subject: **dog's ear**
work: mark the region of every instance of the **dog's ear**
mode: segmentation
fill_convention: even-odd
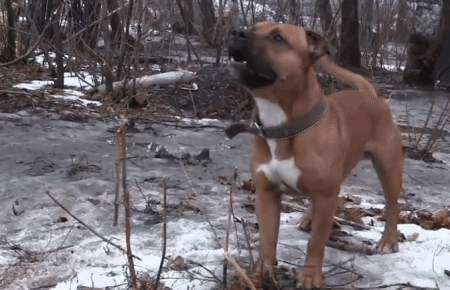
[[[326,55],[332,56],[332,49],[331,45],[329,45],[325,38],[315,32],[316,31],[310,30],[305,30],[307,38],[309,52],[310,54],[311,64],[315,63],[317,59],[318,59],[323,56]]]

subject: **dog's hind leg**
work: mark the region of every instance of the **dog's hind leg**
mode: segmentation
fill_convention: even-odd
[[[377,246],[381,251],[385,248],[394,252],[398,252],[398,237],[397,226],[399,214],[399,210],[398,199],[401,193],[402,183],[403,158],[401,138],[396,128],[388,131],[383,134],[382,140],[379,140],[371,152],[372,161],[376,170],[383,189],[386,201],[385,212],[385,218],[386,222],[383,235]]]
[[[310,206],[305,214],[301,217],[299,221],[299,228],[305,231],[309,231],[311,229],[312,217],[312,206]]]

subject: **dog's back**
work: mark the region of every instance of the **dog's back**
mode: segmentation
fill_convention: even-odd
[[[347,90],[334,93],[328,96],[331,106],[338,107],[344,118],[352,140],[349,142],[350,152],[353,152],[352,156],[348,156],[347,165],[348,170],[344,174],[344,176],[348,174],[359,159],[364,158],[371,157],[373,147],[382,140],[388,140],[390,139],[385,132],[394,132],[394,136],[398,134],[398,130],[392,119],[389,106],[382,98],[378,97],[376,91],[372,85],[367,79],[360,75],[356,74],[341,67],[331,60],[329,56],[324,56],[319,61],[320,70],[333,75],[343,83],[351,86],[355,90]]]

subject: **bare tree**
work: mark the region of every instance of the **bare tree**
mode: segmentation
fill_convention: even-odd
[[[449,52],[450,48],[450,1],[443,1],[443,6],[441,11],[441,15],[438,35],[432,36],[421,35],[417,33],[410,36],[409,41],[410,46],[407,53],[407,60],[403,76],[405,82],[423,86],[429,86],[435,84],[438,77],[444,74],[447,74],[450,66],[450,56]]]
[[[206,42],[210,45],[215,46],[216,44],[214,40],[214,36],[215,36],[214,30],[216,19],[215,20],[214,8],[212,0],[199,0],[201,19],[201,33]]]
[[[299,2],[295,0],[290,0],[290,6],[291,22],[292,24],[297,25],[298,23],[298,14],[300,7]],[[320,16],[320,11],[319,14]]]
[[[6,9],[8,22],[7,36],[7,40],[5,46],[2,50],[0,54],[0,62],[6,63],[14,60],[16,56],[15,49],[16,51],[15,40],[16,42],[15,35],[15,15],[11,0],[5,0]]]
[[[62,6],[61,5],[61,0],[53,0],[52,5],[55,12],[55,18],[53,24],[53,30],[55,43],[56,53],[57,78],[55,85],[57,88],[64,89],[64,72],[63,57],[61,37],[60,26],[60,18]]]
[[[129,2],[128,8],[128,12],[127,16],[126,21],[125,33],[123,33],[123,29],[120,30],[122,30],[121,41],[119,61],[116,73],[117,79],[120,79],[122,68],[126,50],[127,44],[128,46],[127,39],[127,38],[129,34],[130,21],[131,21],[133,6],[134,2],[135,1],[131,0]]]
[[[88,44],[89,48],[93,48],[97,45],[98,36],[101,30],[100,25],[91,25],[99,18],[101,14],[100,10],[101,6],[101,0],[92,0],[90,1],[85,1],[85,7],[83,12],[85,21],[84,26],[86,29],[84,34],[83,32],[83,37],[86,43]]]
[[[110,22],[112,33],[112,40],[116,41],[118,39],[122,36],[123,28],[120,16],[120,14],[117,10],[116,12],[112,13],[110,17]],[[108,11],[110,12],[115,11],[118,7],[117,0],[108,0]]]
[[[107,93],[111,93],[113,90],[113,80],[112,65],[111,42],[109,31],[109,27],[108,6],[108,0],[102,0],[102,22],[103,34],[105,49],[105,66],[104,71],[106,91]]]
[[[333,20],[331,7],[330,2],[329,0],[317,0],[317,7],[323,33],[324,38],[325,37],[329,37],[327,34],[328,30],[329,32],[334,34],[335,29],[333,24],[332,21]]]
[[[359,32],[358,9],[358,0],[342,0],[341,20],[340,50],[339,59],[343,66],[347,66],[359,68],[361,64],[361,55],[359,47]]]
[[[189,35],[194,33],[195,32],[194,21],[194,5],[193,0],[185,0],[185,5],[186,9],[185,14],[186,12],[185,18],[187,23],[186,24],[187,33],[189,34]]]
[[[440,28],[440,33],[439,37],[440,41],[440,50],[438,59],[435,67],[434,76],[435,77],[434,81],[439,81],[443,84],[449,86],[450,84],[450,1],[445,1],[444,6],[441,13]]]
[[[408,9],[407,0],[400,0],[399,3],[398,16],[396,26],[396,37],[398,41],[400,41],[404,42],[407,38],[408,33],[407,20],[407,15]]]
[[[32,18],[38,30],[39,34],[43,31],[44,28],[50,20],[52,16],[51,14],[52,8],[52,0],[32,0],[30,1],[30,5],[29,7]]]
[[[373,28],[372,30],[373,20],[373,0],[363,0],[361,4],[361,27],[362,25],[361,30],[362,40],[364,44],[364,45],[368,45],[372,42]]]
[[[443,39],[447,37],[450,33],[450,1],[443,0],[443,9],[441,10],[440,29],[440,35]]]

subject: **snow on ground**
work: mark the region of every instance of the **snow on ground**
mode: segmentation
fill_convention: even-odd
[[[46,86],[52,85],[54,83],[51,81],[46,81],[34,80],[28,83],[21,83],[14,86],[13,87],[15,88],[31,90],[37,90],[42,88]]]
[[[326,248],[324,267],[325,272],[330,264],[339,264],[352,258],[352,263],[343,264],[359,274],[364,275],[365,278],[353,283],[354,287],[374,287],[384,285],[400,283],[409,283],[413,286],[435,289],[450,289],[450,279],[442,273],[450,268],[450,231],[446,229],[441,229],[433,231],[423,229],[417,225],[409,224],[399,224],[399,231],[408,237],[418,233],[418,238],[414,240],[408,240],[400,244],[400,251],[396,253],[377,254],[369,256],[357,254],[353,256],[351,253],[345,252],[330,248]],[[278,247],[278,259],[284,260],[283,257],[290,262],[302,264],[304,257],[300,251],[292,252],[292,247],[300,248],[305,253],[308,234],[304,234],[296,228],[296,224],[301,214],[282,214],[282,224],[280,228],[280,240],[283,244]],[[370,231],[356,231],[349,227],[347,231],[354,236],[348,240],[362,240],[375,243],[380,239],[384,226],[384,222],[379,222],[372,226]],[[326,285],[341,285],[352,280],[350,273],[331,277],[326,277]],[[366,225],[370,225],[372,218],[363,218]],[[298,255],[296,259],[292,259],[293,255]],[[387,289],[396,289],[395,286]]]
[[[118,227],[112,227],[114,182],[112,175],[114,148],[111,134],[106,130],[126,121],[114,119],[79,123],[62,120],[54,113],[33,112],[28,114],[0,114],[2,157],[0,165],[0,202],[6,210],[0,211],[0,233],[10,241],[29,251],[42,254],[18,257],[16,253],[4,245],[0,249],[0,289],[26,289],[45,286],[57,290],[75,289],[79,286],[125,288],[126,256],[113,247],[98,239],[52,202],[44,193],[47,189],[74,214],[107,238],[124,247],[124,235],[123,212],[121,208]],[[155,211],[162,212],[162,190],[160,184],[161,177],[168,177],[168,195],[167,252],[161,281],[172,290],[217,288],[217,280],[209,271],[221,280],[229,193],[229,185],[220,182],[224,176],[229,178],[237,165],[241,180],[249,177],[248,164],[251,136],[241,135],[232,140],[227,139],[220,128],[208,127],[195,130],[138,122],[138,132],[128,135],[128,177],[133,205],[141,211],[147,206],[139,189],[134,185],[138,182],[146,198],[156,200]],[[425,230],[413,224],[400,224],[399,229],[408,239],[400,245],[399,253],[367,255],[355,254],[326,247],[324,271],[332,265],[352,260],[344,265],[364,277],[352,285],[356,286],[373,287],[395,283],[409,283],[414,286],[435,289],[450,289],[450,279],[442,272],[450,269],[450,230]],[[444,162],[430,164],[420,161],[407,159],[404,172],[404,189],[409,201],[418,209],[429,208],[435,211],[450,203],[450,155],[445,150],[434,155]],[[132,212],[132,248],[134,254],[143,260],[135,260],[137,272],[155,277],[160,263],[162,248],[162,224],[147,214]],[[368,208],[383,208],[384,201],[375,172],[369,161],[362,161],[342,187],[342,195],[361,196],[360,206]],[[297,229],[297,223],[302,213],[282,213],[278,254],[280,265],[302,264],[309,234]],[[390,99],[390,105],[397,121],[419,125],[424,122],[430,98],[408,98],[408,114],[405,99]],[[210,161],[204,163],[194,162],[181,167],[178,160],[157,159],[148,147],[152,143],[163,146],[172,154],[180,157],[183,151],[195,156],[204,148],[210,149]],[[368,217],[362,219],[371,230],[357,231],[349,227],[342,230],[351,235],[349,241],[376,243],[381,235],[385,223]],[[245,266],[249,261],[249,253],[241,225],[238,221],[231,229],[229,250]],[[256,218],[243,207],[247,197],[246,193],[238,192],[233,195],[234,213],[237,219],[246,221],[251,225]],[[333,276],[326,276],[326,285],[341,285],[353,280],[351,272]],[[228,124],[215,120],[181,120],[199,126],[213,124],[218,127],[223,127]],[[82,92],[68,89],[54,97],[81,98]],[[22,88],[37,89],[49,84],[44,82],[33,82]],[[257,234],[251,234],[252,253],[257,256]],[[49,254],[45,252],[63,246],[69,247]],[[81,172],[71,175],[67,172],[77,167]],[[20,214],[15,216],[11,209],[13,205]],[[83,164],[83,155],[89,161]]]
[[[70,100],[78,102],[85,106],[89,104],[99,106],[102,104],[97,101],[93,101],[84,99],[84,94],[80,91],[86,88],[85,84],[81,82],[77,76],[71,73],[64,73],[64,85],[67,89],[61,90],[61,93],[57,94],[49,95],[55,98]],[[40,90],[53,85],[53,81],[47,81],[35,80],[28,83],[21,83],[12,87],[27,90]]]
[[[407,237],[411,237],[418,234],[417,240],[408,240],[400,244],[400,249],[398,253],[386,255],[360,256],[355,260],[355,265],[362,266],[363,272],[367,275],[374,277],[381,276],[381,280],[373,281],[368,286],[378,286],[384,284],[405,283],[409,283],[417,287],[422,287],[440,289],[450,289],[450,282],[447,276],[443,275],[444,270],[450,269],[450,231],[447,229],[441,229],[433,231],[425,230],[418,225],[410,224],[399,224],[399,231]],[[355,236],[378,242],[384,227],[375,227],[370,231],[354,232]]]
[[[62,94],[56,94],[52,96],[55,98],[59,98],[64,99],[81,102],[82,104],[86,106],[86,105],[91,104],[99,106],[101,105],[101,103],[97,101],[87,100],[83,98],[84,96],[84,94],[78,91],[70,89],[64,89]]]

